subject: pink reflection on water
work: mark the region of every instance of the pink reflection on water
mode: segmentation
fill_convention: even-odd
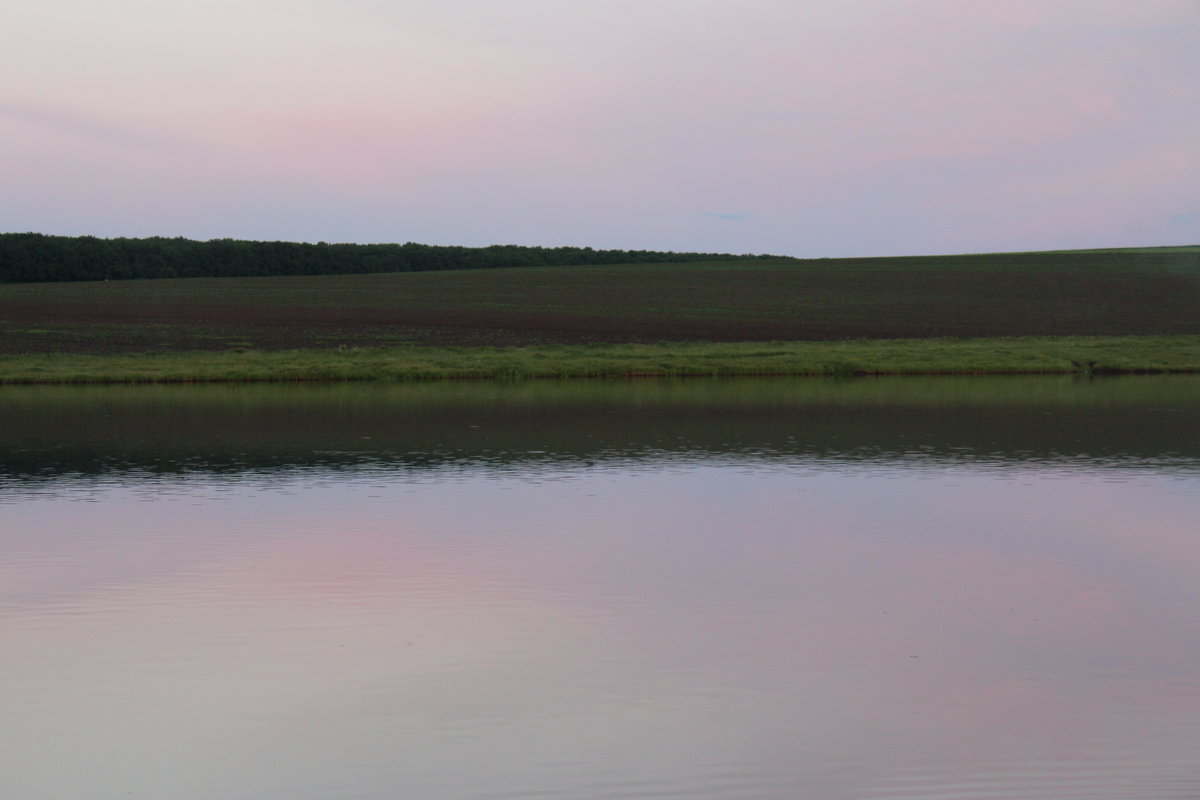
[[[897,792],[902,778],[933,788],[980,782],[982,796],[1044,796],[1080,786],[1069,770],[1086,767],[1101,785],[1119,787],[1139,770],[1165,774],[1181,768],[1200,725],[1195,633],[1200,546],[1189,523],[1200,510],[1194,485],[1131,477],[1116,485],[1089,475],[847,474],[683,467],[661,472],[576,474],[560,480],[487,479],[405,484],[345,484],[227,497],[204,492],[148,503],[133,520],[118,493],[88,506],[48,505],[14,518],[28,530],[0,576],[24,581],[54,602],[7,601],[3,613],[5,701],[22,725],[0,728],[14,787],[65,798],[80,786],[51,770],[50,753],[89,753],[78,773],[102,787],[130,786],[187,797],[282,793],[319,785],[364,786],[361,796],[415,786],[427,797],[459,797],[550,788],[604,797],[622,782],[705,797],[735,773],[753,796],[800,792],[838,798]],[[81,586],[74,570],[40,570],[57,537],[87,544],[106,519],[112,524],[92,552],[110,552],[106,580]],[[179,793],[179,774],[193,775],[197,791]],[[137,769],[148,758],[163,771]]]

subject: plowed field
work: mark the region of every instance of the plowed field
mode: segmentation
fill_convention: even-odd
[[[1193,247],[1142,251],[1100,251],[913,258],[724,262],[701,264],[509,269],[313,277],[233,278],[0,285],[0,353],[76,352],[101,353],[247,349],[267,350],[415,344],[475,346],[605,342],[826,340],[881,338],[1200,334],[1200,250]]]

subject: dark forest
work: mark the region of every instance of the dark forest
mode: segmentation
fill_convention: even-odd
[[[539,266],[558,266],[734,260],[753,256],[632,250],[598,250],[587,247],[540,247],[497,245],[484,247],[438,246],[414,243],[396,244],[339,244],[221,239],[200,241],[183,238],[113,238],[52,236],[36,233],[0,233],[0,282],[54,282],[162,278],[352,274]]]

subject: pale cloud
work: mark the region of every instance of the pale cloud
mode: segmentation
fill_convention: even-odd
[[[97,115],[72,109],[17,103],[0,103],[0,119],[11,125],[30,127],[46,132],[65,135],[92,143],[132,150],[152,150],[175,149],[191,146],[184,138],[149,129],[134,122],[111,121]]]

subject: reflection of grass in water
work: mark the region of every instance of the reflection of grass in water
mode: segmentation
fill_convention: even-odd
[[[1080,376],[898,376],[874,378],[779,378],[528,381],[462,381],[252,384],[37,385],[0,387],[0,475],[92,474],[112,469],[169,472],[264,470],[383,463],[419,471],[469,463],[568,462],[583,466],[614,458],[661,458],[664,453],[774,454],[792,465],[804,460],[918,459],[928,462],[1088,463],[1196,470],[1200,460],[1195,436],[1200,408],[1199,374],[1088,378]]]
[[[1200,372],[1200,336],[1170,337],[1063,337],[1059,338],[866,340],[839,342],[712,343],[629,344],[492,348],[468,347],[348,348],[327,350],[190,352],[99,356],[44,354],[0,358],[0,382],[383,380],[573,378],[793,375],[949,374],[1156,372]]]

